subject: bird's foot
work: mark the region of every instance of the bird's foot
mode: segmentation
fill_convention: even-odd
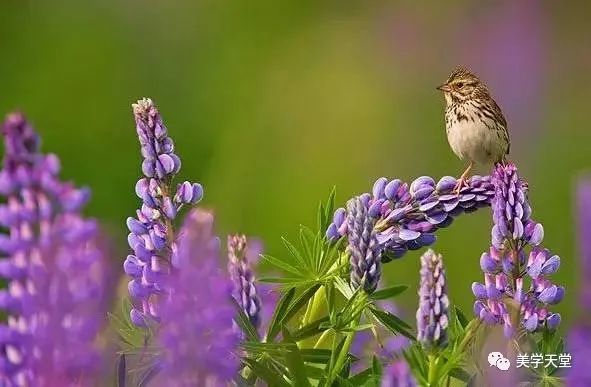
[[[463,176],[459,178],[452,192],[453,194],[458,195],[460,194],[460,192],[463,188],[468,186],[468,182],[466,178]]]

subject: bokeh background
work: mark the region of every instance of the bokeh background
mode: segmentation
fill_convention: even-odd
[[[567,285],[567,299],[559,307],[568,325],[576,318],[577,251],[573,194],[576,178],[591,166],[591,132],[589,125],[591,49],[587,16],[591,7],[585,2],[558,3],[534,1],[475,2],[455,0],[418,6],[415,2],[311,1],[163,1],[147,0],[45,1],[5,0],[0,3],[0,114],[19,108],[26,113],[43,136],[45,149],[61,156],[64,177],[92,187],[93,199],[87,213],[103,221],[119,254],[113,259],[122,262],[127,252],[125,222],[139,204],[132,190],[140,172],[140,156],[130,108],[132,101],[147,95],[157,102],[184,163],[180,178],[199,181],[205,186],[205,206],[215,209],[220,234],[237,230],[263,239],[267,253],[283,255],[280,236],[295,236],[299,224],[314,225],[317,204],[335,185],[339,204],[352,195],[370,190],[374,180],[381,176],[409,179],[422,175],[458,175],[465,167],[448,148],[443,128],[443,98],[435,89],[457,64],[464,64],[485,79],[508,119],[513,144],[511,157],[530,184],[535,219],[544,223],[547,244],[564,259],[557,280]],[[450,229],[440,231],[436,249],[446,257],[451,296],[463,309],[472,309],[471,282],[481,279],[479,256],[489,246],[491,217],[487,209],[459,219]],[[412,316],[418,279],[418,253],[409,253],[404,259],[385,265],[387,283],[408,283],[412,289],[401,301]]]

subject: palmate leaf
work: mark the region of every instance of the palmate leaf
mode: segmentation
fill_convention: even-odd
[[[279,332],[281,328],[281,324],[285,317],[289,305],[295,294],[295,288],[292,288],[285,292],[284,292],[278,302],[267,331],[267,340],[273,340]]]
[[[333,188],[326,203],[321,203],[318,216],[319,231],[314,232],[304,226],[300,226],[299,235],[299,246],[295,245],[285,237],[281,239],[288,253],[287,257],[281,258],[269,255],[262,255],[263,259],[287,274],[287,277],[279,278],[261,278],[260,282],[268,282],[277,283],[284,287],[294,287],[298,288],[317,283],[325,283],[339,273],[341,267],[338,262],[340,258],[342,243],[329,243],[324,234],[326,229],[331,221],[334,207],[334,197],[335,193]]]
[[[121,303],[121,308],[118,314],[108,313],[108,315],[111,325],[115,330],[124,346],[130,349],[145,347],[146,343],[149,342],[152,336],[153,332],[150,326],[146,329],[137,327],[131,322],[130,313],[132,306],[128,298],[124,298]]]
[[[288,387],[291,386],[275,368],[270,366],[270,363],[262,359],[261,360],[257,360],[249,358],[243,358],[242,360],[257,376],[265,381],[269,386]]]
[[[294,340],[298,342],[310,337],[313,337],[319,334],[328,329],[325,325],[327,322],[330,326],[329,316],[324,317],[316,320],[309,323],[295,331],[293,333]]]
[[[270,324],[267,335],[267,341],[273,340],[279,332],[283,324],[287,324],[303,307],[309,301],[319,288],[320,284],[314,284],[303,291],[299,296],[294,298],[295,292],[295,288],[292,288],[282,296],[278,303]]]

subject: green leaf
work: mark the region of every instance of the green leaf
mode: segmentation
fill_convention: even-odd
[[[302,387],[310,386],[307,376],[304,361],[300,352],[288,329],[283,325],[282,333],[285,341],[292,344],[287,351],[285,356],[288,368],[291,375],[296,386],[304,386]]]
[[[232,298],[232,302],[236,310],[236,315],[234,320],[239,327],[240,327],[242,331],[245,335],[248,340],[253,341],[260,341],[259,335],[256,329],[253,325],[248,317],[242,308],[234,298]]]
[[[332,221],[332,217],[334,212],[335,199],[336,193],[336,187],[333,187],[326,202],[324,203],[320,202],[318,213],[318,228],[321,232],[325,232]]]
[[[285,318],[289,305],[295,294],[295,288],[291,288],[291,289],[283,294],[278,302],[270,323],[267,333],[267,341],[274,339],[279,332],[281,328],[281,324]]]
[[[309,265],[307,260],[303,257],[293,244],[286,239],[286,238],[281,237],[283,244],[290,254],[295,260],[300,273],[303,271],[309,274],[311,266]]]
[[[327,364],[330,359],[332,351],[328,349],[312,348],[303,348],[299,350],[302,357],[305,362],[323,364]]]
[[[325,317],[315,320],[293,332],[294,341],[298,342],[307,338],[315,336],[319,334],[328,329],[329,328],[322,325],[329,322],[329,317],[325,315]]]
[[[372,361],[372,370],[374,375],[380,379],[381,379],[382,371],[382,366],[379,360],[376,356],[373,356]]]
[[[466,383],[470,380],[471,376],[468,372],[461,368],[457,367],[450,370],[449,374],[450,376],[462,381]]]
[[[262,258],[270,263],[275,266],[285,271],[295,275],[297,279],[298,278],[301,278],[301,269],[295,267],[291,265],[284,260],[279,259],[269,255],[264,254],[263,253]]]
[[[371,312],[376,318],[379,322],[395,334],[401,334],[414,341],[417,339],[407,330],[413,329],[405,322],[394,315],[388,312],[381,311],[371,307]]]
[[[469,321],[462,311],[456,306],[455,309],[456,317],[462,328],[466,328],[467,324],[468,326]]]
[[[289,306],[282,321],[287,322],[311,299],[321,286],[320,284],[315,284],[301,293]]]
[[[349,381],[353,386],[378,387],[380,384],[380,376],[376,376],[373,371],[373,366],[362,371],[350,378],[349,377]]]
[[[254,359],[247,358],[243,358],[242,361],[260,378],[267,382],[271,386],[286,387],[290,386],[276,370],[272,368],[265,362],[261,361],[257,361]]]
[[[122,342],[129,348],[139,348],[144,346],[150,339],[152,335],[152,327],[148,325],[148,329],[140,328],[134,325],[129,317],[132,305],[129,299],[125,298],[121,303],[121,310],[118,314],[108,313],[108,316],[111,324],[114,328]]]
[[[402,293],[408,289],[408,285],[397,285],[399,286],[394,286],[379,290],[373,293],[370,297],[371,299],[376,300],[381,300],[391,298],[396,296]]]

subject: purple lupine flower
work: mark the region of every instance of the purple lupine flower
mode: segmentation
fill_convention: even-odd
[[[494,193],[494,188],[488,176],[472,176],[465,187],[457,194],[453,193],[457,180],[449,175],[436,182],[427,175],[416,179],[410,186],[397,179],[389,181],[385,178],[378,179],[374,184],[371,196],[367,193],[360,196],[370,216],[375,219],[377,231],[376,238],[383,251],[381,258],[383,263],[401,257],[409,250],[416,250],[434,243],[436,230],[450,225],[455,217],[466,212],[472,212],[482,207],[489,206]],[[340,208],[335,211],[333,219],[326,232],[327,239],[334,241],[347,235],[346,211]]]
[[[591,178],[587,177],[579,182],[577,192],[577,203],[578,233],[579,259],[581,274],[580,278],[585,279],[580,281],[581,285],[579,291],[579,304],[585,310],[591,313],[591,286],[586,279],[591,278]]]
[[[579,181],[576,194],[577,206],[578,229],[579,261],[580,271],[579,306],[582,311],[583,321],[577,322],[575,326],[570,330],[567,340],[567,348],[573,359],[573,365],[566,375],[567,386],[584,386],[591,385],[591,374],[588,372],[591,367],[591,349],[588,344],[591,340],[591,323],[584,319],[591,314],[591,288],[587,280],[591,274],[591,179],[585,177]]]
[[[233,284],[233,297],[243,310],[255,328],[259,328],[261,321],[261,301],[256,288],[254,275],[247,257],[247,238],[243,235],[232,235],[228,237],[227,245],[228,253],[228,268]]]
[[[224,271],[220,270],[220,253],[219,240],[213,235],[213,217],[210,213],[194,208],[187,215],[180,233],[178,249],[178,268],[171,275],[171,295],[162,306],[162,322],[159,328],[158,340],[162,348],[162,356],[161,371],[159,377],[164,385],[175,387],[217,385],[230,380],[238,370],[239,360],[235,352],[239,343],[239,336],[233,328],[234,309],[230,302],[231,280]]]
[[[493,177],[495,188],[495,196],[492,202],[493,213],[492,244],[489,252],[482,255],[480,263],[485,276],[485,283],[473,283],[472,290],[477,299],[474,306],[475,315],[488,324],[503,324],[506,337],[514,336],[517,322],[513,316],[520,315],[520,325],[528,332],[534,332],[546,327],[552,330],[557,328],[561,319],[560,314],[549,312],[549,306],[560,302],[564,295],[564,288],[553,284],[547,277],[559,270],[560,258],[540,246],[543,238],[543,226],[531,219],[531,208],[527,199],[527,185],[518,175],[514,164],[501,165],[497,164]],[[525,274],[531,279],[529,289],[524,289],[524,278]]]
[[[572,357],[572,368],[568,369],[566,376],[566,385],[574,387],[591,385],[591,374],[589,371],[591,368],[591,349],[589,345],[591,341],[591,325],[587,322],[582,322],[574,326],[570,331],[567,338],[567,344],[568,352]]]
[[[351,274],[350,272],[351,283],[355,289],[362,287],[368,293],[372,293],[377,287],[381,274],[380,247],[377,241],[374,228],[375,220],[368,213],[368,208],[362,197],[357,197],[349,201],[347,207],[347,216],[348,250],[350,254]]]
[[[382,376],[381,387],[413,387],[417,386],[416,380],[412,374],[407,362],[402,360],[395,360],[385,368]]]
[[[83,219],[78,213],[88,198],[90,192],[85,189],[78,190],[73,185],[59,181],[59,161],[55,155],[44,155],[39,151],[40,142],[39,137],[21,114],[16,113],[8,116],[2,127],[5,143],[3,168],[0,172],[0,193],[7,201],[0,206],[0,224],[10,231],[0,239],[0,249],[5,257],[0,262],[0,275],[8,281],[7,289],[0,291],[0,306],[8,316],[6,324],[0,325],[0,384],[46,386],[92,385],[101,370],[101,358],[96,339],[106,314],[108,295],[106,258],[100,244],[96,221]]]
[[[423,344],[426,348],[440,348],[447,346],[447,330],[449,322],[448,310],[449,306],[449,302],[447,294],[447,287],[442,256],[429,249],[421,257],[419,300],[419,307],[416,314],[417,322],[417,340]]]
[[[174,153],[174,145],[153,102],[149,99],[142,99],[133,105],[137,133],[141,147],[143,177],[137,183],[135,189],[137,195],[142,201],[142,206],[137,212],[137,218],[128,217],[127,223],[130,233],[128,237],[129,246],[133,249],[133,253],[126,258],[124,265],[125,272],[132,278],[128,286],[134,307],[131,311],[131,319],[134,324],[144,327],[151,321],[159,321],[159,300],[167,294],[167,279],[175,264],[175,235],[172,224],[183,205],[192,205],[201,200],[203,193],[202,186],[196,183],[184,182],[178,185],[175,194],[172,182],[174,175],[179,172],[181,164],[179,157]]]

